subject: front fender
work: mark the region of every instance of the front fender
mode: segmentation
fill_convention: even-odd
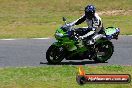
[[[95,42],[98,43],[110,41],[105,37],[102,38]]]
[[[55,42],[51,45],[59,47],[60,46],[62,46],[62,43],[60,42]]]

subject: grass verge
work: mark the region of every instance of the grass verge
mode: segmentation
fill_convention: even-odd
[[[82,86],[78,85],[76,82],[76,75],[78,71],[78,67],[76,66],[67,66],[63,65],[65,66],[53,66],[37,67],[33,67],[15,68],[12,67],[8,68],[0,68],[0,88],[106,88],[107,85],[107,88],[131,88],[132,86],[132,82],[129,84],[90,84]],[[120,66],[115,65],[111,66],[83,66],[86,72],[86,73],[91,74],[110,74],[110,73],[115,74],[128,74],[132,75],[132,66]]]
[[[0,38],[27,38],[46,37],[53,37],[55,31],[57,27],[58,27],[63,23],[61,19],[63,15],[69,18],[69,21],[73,21],[81,16],[84,12],[84,7],[88,4],[92,4],[96,6],[97,10],[97,11],[101,12],[102,11],[106,13],[104,14],[102,14],[101,17],[103,20],[105,26],[115,26],[121,28],[121,34],[128,34],[126,35],[132,34],[132,28],[131,30],[132,22],[132,1],[130,0],[95,0],[97,1],[93,0],[21,0],[0,0]],[[114,10],[115,12],[113,13],[117,15],[107,14],[110,12]],[[83,27],[86,24],[82,24]],[[117,11],[117,13],[116,14],[116,9]],[[121,10],[122,11],[119,11],[117,10]],[[125,14],[125,15],[123,14],[124,12]],[[108,13],[106,12],[109,11]]]
[[[55,30],[62,25],[63,25],[62,19],[60,18],[64,15],[61,15],[54,18],[53,16],[54,19],[51,18],[42,20],[43,21],[39,23],[39,22],[32,23],[28,22],[30,23],[24,21],[19,23],[15,22],[7,25],[5,26],[4,24],[0,26],[0,38],[36,38],[40,37],[38,38],[45,37],[54,37]],[[132,24],[132,16],[101,16],[105,27],[111,26],[118,27],[121,29],[121,34],[124,35],[131,35],[132,33],[132,28],[131,30]],[[79,14],[78,16],[74,16],[66,15],[66,16],[68,19],[68,21],[73,21],[78,18],[79,18]],[[87,26],[85,22],[84,23],[78,26],[75,27],[80,27]],[[41,21],[38,19],[42,19],[38,17],[36,20],[37,21]],[[47,21],[49,23],[44,23]],[[26,20],[28,20],[27,18]]]

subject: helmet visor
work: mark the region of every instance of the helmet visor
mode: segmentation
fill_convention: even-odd
[[[85,11],[85,14],[86,18],[90,19],[94,17],[94,13],[96,12],[92,11]]]

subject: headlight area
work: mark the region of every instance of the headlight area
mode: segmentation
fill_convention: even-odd
[[[61,33],[55,33],[55,36],[58,37],[62,37],[65,36]]]
[[[59,40],[63,38],[62,37],[64,36],[64,34],[56,32],[55,34],[55,38]]]

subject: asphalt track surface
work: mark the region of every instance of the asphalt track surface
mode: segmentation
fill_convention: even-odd
[[[48,65],[46,59],[46,52],[49,46],[54,42],[55,42],[55,39],[17,39],[15,40],[0,40],[0,67],[19,67],[36,66],[44,66]],[[86,60],[73,61],[63,60],[61,64],[60,65],[93,65],[132,65],[132,36],[119,36],[119,39],[117,40],[112,40],[112,41],[114,45],[114,51],[115,51],[110,59],[105,63],[95,63],[94,61]]]

